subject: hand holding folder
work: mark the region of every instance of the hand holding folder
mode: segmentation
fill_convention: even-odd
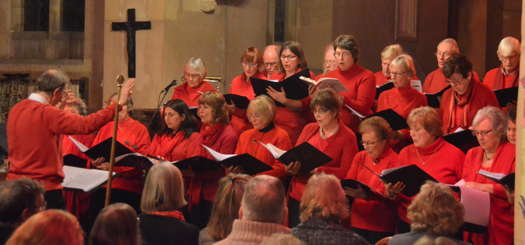
[[[406,186],[402,192],[404,194],[408,196],[413,196],[419,192],[421,186],[427,181],[436,181],[435,179],[416,165],[414,164],[404,166],[395,168],[386,169],[381,172],[380,177],[384,182],[390,183],[403,182]]]
[[[273,168],[252,156],[248,154],[223,154],[216,151],[207,146],[202,145],[215,159],[218,163],[224,167],[238,167],[242,168],[244,172],[250,175],[255,175],[262,172],[268,171],[273,169]]]
[[[511,191],[514,191],[515,185],[515,173],[506,174],[500,173],[496,173],[480,169],[478,172],[479,174],[496,182],[502,185]]]
[[[288,165],[294,162],[300,162],[301,166],[298,174],[305,174],[309,173],[314,169],[332,160],[329,156],[320,151],[307,142],[305,142],[287,151],[278,148],[272,144],[259,142],[262,145],[271,153],[274,158],[280,161],[286,165]]]
[[[262,79],[254,78],[250,78],[253,89],[256,96],[263,95],[263,94],[268,95],[267,89],[270,87],[277,91],[284,90],[287,98],[297,100],[303,99],[309,95],[308,83],[300,79],[301,76],[310,77],[309,70],[305,68],[304,70],[293,75],[287,78],[280,82],[276,82]],[[275,103],[279,106],[285,106],[280,103]]]

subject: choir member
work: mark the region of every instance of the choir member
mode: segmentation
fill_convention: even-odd
[[[389,70],[390,64],[394,58],[404,53],[403,49],[400,44],[392,44],[387,46],[382,50],[381,55],[381,66],[382,70],[374,73],[375,77],[376,87],[382,86],[383,85],[391,80],[391,75]]]
[[[486,106],[498,106],[499,104],[494,93],[489,89],[481,84],[472,73],[472,65],[468,59],[462,55],[450,57],[445,63],[442,70],[451,87],[443,95],[441,99],[440,110],[442,114],[443,130],[445,134],[453,133],[460,128],[465,129],[469,128],[476,113],[480,109]]]
[[[494,68],[487,72],[482,83],[492,90],[496,90],[518,86],[519,74],[519,65],[521,49],[520,41],[513,37],[508,36],[502,39],[498,45],[497,54],[498,58],[501,63],[500,67]]]
[[[410,232],[396,235],[391,238],[388,245],[422,244],[418,240],[425,236],[433,238],[439,237],[442,239],[446,237],[452,243],[441,243],[444,244],[453,244],[464,245],[469,244],[454,239],[454,235],[460,230],[463,225],[464,207],[456,198],[450,187],[440,183],[428,182],[422,186],[420,191],[408,208],[408,216],[412,222]]]
[[[286,131],[274,125],[275,109],[275,103],[267,96],[263,95],[255,98],[254,100],[250,101],[247,111],[247,116],[253,128],[245,131],[241,134],[237,143],[235,154],[242,154],[247,153],[273,168],[272,170],[260,173],[277,177],[285,177],[285,166],[271,155],[271,153],[260,143],[270,143],[278,148],[286,151],[291,149],[292,145],[289,137]]]
[[[438,68],[433,71],[427,75],[423,84],[423,91],[426,93],[433,94],[441,91],[449,85],[445,76],[442,70],[444,66],[447,59],[454,55],[459,55],[460,51],[459,47],[455,39],[451,38],[446,38],[439,43],[435,54],[436,56]]]
[[[281,50],[281,46],[279,45],[273,44],[265,47],[265,49],[263,53],[263,61],[265,69],[264,74],[264,79],[269,80],[279,81],[283,79],[284,75],[282,71],[281,63],[279,53],[280,55]]]
[[[123,244],[134,245],[138,245],[142,244],[142,240],[140,237],[137,214],[132,207],[124,203],[116,203],[108,206],[99,213],[96,218],[95,224],[89,235],[89,244],[92,245]]]
[[[462,172],[465,155],[461,150],[443,139],[442,124],[439,114],[434,108],[428,107],[421,107],[413,110],[409,115],[407,122],[410,129],[410,135],[414,143],[406,147],[399,153],[398,162],[403,165],[415,164],[438,181],[442,183],[450,184],[454,184],[462,178]],[[407,208],[412,198],[402,195],[398,198],[398,214],[400,218],[400,230],[404,231],[408,231],[408,226],[409,220],[406,215]]]
[[[392,149],[390,145],[393,136],[393,132],[386,120],[380,117],[371,117],[360,123],[359,130],[364,150],[358,153],[354,158],[345,179],[351,179],[356,180],[370,187],[372,191],[379,194],[373,195],[365,192],[360,188],[353,189],[349,187],[345,189],[346,194],[354,198],[351,208],[351,225],[354,230],[372,244],[374,244],[381,239],[394,234],[395,224],[394,208],[391,201],[384,195],[385,191],[383,182],[377,175],[386,169],[393,168],[398,166],[397,155]]]
[[[280,59],[282,67],[285,73],[284,79],[289,77],[303,70],[308,68],[304,53],[300,43],[293,41],[283,43],[280,53]],[[286,131],[292,143],[296,141],[302,129],[306,122],[305,121],[304,113],[295,111],[287,107],[277,106],[275,113],[276,113],[275,122],[276,126],[280,127]],[[275,100],[285,105],[287,100],[286,93],[282,90],[276,90],[271,87],[268,87],[268,95],[272,97]],[[314,77],[313,73],[309,73],[311,77]]]
[[[198,106],[198,99],[200,95],[204,92],[209,91],[216,91],[215,87],[203,79],[207,76],[207,74],[205,65],[201,58],[197,58],[191,57],[187,62],[184,68],[184,83],[174,88],[172,99],[179,99],[186,103],[187,107],[193,108]]]
[[[334,52],[333,43],[329,43],[331,44],[326,45],[324,54],[323,67],[323,71],[322,75],[326,74],[337,69],[337,63],[335,59]]]
[[[508,107],[508,124],[506,134],[508,142],[512,144],[516,144],[516,108],[517,110],[516,105],[511,105],[513,106]]]
[[[472,241],[474,245],[485,244],[497,245],[513,243],[514,215],[514,207],[507,200],[507,194],[504,187],[496,182],[482,176],[477,172],[484,170],[495,173],[509,174],[515,172],[515,145],[504,141],[507,124],[507,118],[502,110],[496,107],[488,106],[477,112],[474,118],[471,130],[476,137],[480,146],[470,149],[467,153],[464,164],[463,173],[463,179],[466,181],[465,186],[477,189],[490,194],[490,215],[488,229],[488,234],[468,234],[467,238]]]
[[[315,93],[310,106],[316,121],[305,126],[298,139],[296,145],[307,142],[330,157],[332,160],[314,170],[314,172],[325,172],[334,175],[340,179],[344,178],[350,167],[351,162],[358,149],[356,137],[353,131],[344,125],[339,118],[341,103],[341,98],[337,93],[329,89],[323,89]],[[291,163],[287,170],[287,174],[293,176],[291,183],[289,197],[289,224],[294,227],[299,221],[299,203],[305,186],[310,174],[298,174],[301,164],[300,162]]]
[[[186,205],[186,201],[184,197],[184,186],[182,173],[177,167],[169,163],[162,162],[154,165],[148,172],[146,179],[141,201],[141,209],[142,213],[139,217],[140,230],[145,244],[197,244],[198,240],[198,228],[191,224],[187,223],[183,213],[181,209]]]
[[[300,219],[302,223],[292,229],[292,234],[307,244],[325,245],[338,244],[346,244],[365,245],[369,244],[368,242],[353,231],[344,227],[341,223],[350,216],[350,214],[344,192],[341,186],[339,178],[330,174],[320,173],[312,176],[308,181],[304,190],[304,194],[301,199],[300,207],[301,211]]]
[[[361,67],[357,63],[358,59],[359,49],[355,38],[350,35],[339,35],[334,42],[334,54],[338,65],[337,69],[323,76],[337,79],[349,90],[341,93],[344,97],[344,104],[345,104],[351,107],[361,114],[368,115],[372,113],[372,108],[375,97],[375,78],[373,72]],[[358,117],[352,114],[350,110],[344,108],[341,112],[341,119],[348,127],[355,131],[357,130],[360,121]],[[303,102],[304,106],[307,107],[308,102]]]
[[[235,174],[231,173],[219,180],[218,188],[209,222],[205,228],[200,231],[199,238],[199,245],[210,245],[227,237],[231,231],[234,220],[239,218],[239,209],[241,204],[241,200],[244,192],[244,185],[249,181],[250,176],[242,174]]]
[[[112,119],[116,107],[115,103],[100,111],[84,117],[64,111],[55,106],[67,98],[64,94],[64,89],[70,78],[60,70],[48,70],[39,77],[36,84],[37,91],[11,108],[7,122],[8,150],[9,154],[8,159],[10,165],[6,179],[11,180],[27,177],[34,179],[40,182],[46,190],[45,198],[49,208],[64,208],[64,200],[62,194],[63,189],[61,185],[64,175],[62,170],[63,160],[59,150],[59,138],[63,134],[87,134],[93,132]],[[126,103],[129,94],[134,85],[134,80],[130,79],[124,84],[122,90],[122,96],[117,104],[121,105]]]
[[[199,100],[198,115],[202,123],[200,133],[202,137],[202,144],[207,146],[218,152],[225,154],[233,154],[237,143],[238,135],[237,131],[229,123],[225,99],[221,93],[208,91],[202,94]],[[204,227],[208,221],[216,191],[218,182],[225,174],[223,169],[202,173],[194,176],[189,184],[188,189],[190,205],[194,214],[192,218],[192,223],[197,225],[200,228]],[[210,154],[207,158],[214,159]]]
[[[255,95],[251,84],[250,77],[260,78],[264,79],[265,78],[264,74],[259,71],[262,65],[262,57],[258,49],[253,47],[250,47],[244,51],[241,57],[241,62],[243,73],[237,76],[231,81],[231,85],[229,93],[244,96],[250,100],[254,99]],[[242,132],[250,128],[250,124],[246,116],[246,111],[235,107],[231,105],[229,109],[232,113],[231,118],[231,124],[238,132]]]

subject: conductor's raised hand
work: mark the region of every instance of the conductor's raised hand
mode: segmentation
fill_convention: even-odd
[[[134,78],[130,78],[122,84],[121,95],[121,96],[118,103],[120,105],[124,105],[127,103],[129,96],[131,96],[133,88],[134,88],[135,84],[135,80]]]

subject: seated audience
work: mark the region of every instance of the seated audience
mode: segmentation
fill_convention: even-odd
[[[234,221],[230,234],[223,240],[214,244],[219,245],[237,244],[252,245],[260,244],[264,239],[275,233],[290,233],[290,229],[282,224],[285,222],[287,214],[285,191],[283,186],[277,178],[266,175],[260,175],[254,177],[247,182],[239,211],[239,218]]]
[[[60,210],[53,209],[49,210],[43,211],[32,216],[16,229],[12,235],[6,243],[6,245],[44,245],[57,244],[80,245],[84,245],[84,241],[83,232],[75,216],[67,212]]]
[[[250,178],[248,175],[231,173],[220,179],[219,184],[208,225],[200,231],[199,238],[199,245],[210,245],[227,237],[231,231],[234,220],[238,218],[238,211],[240,207],[245,185]]]
[[[10,236],[11,234],[17,227],[34,214],[46,208],[46,204],[44,198],[44,193],[45,191],[42,186],[37,181],[25,178],[21,178],[13,181],[6,181],[0,182],[0,244],[4,244]]]
[[[492,90],[496,90],[518,86],[519,74],[519,67],[521,48],[520,41],[513,37],[509,36],[502,39],[498,45],[497,54],[498,58],[500,62],[500,67],[495,68],[488,71],[485,75],[483,82],[483,84]]]
[[[392,237],[388,244],[391,245],[400,245],[413,244],[419,239],[424,236],[434,237],[443,236],[451,238],[461,229],[463,222],[464,209],[462,204],[458,201],[449,187],[440,183],[428,182],[421,187],[421,189],[419,193],[412,202],[409,207],[407,216],[411,221],[411,232],[399,234]],[[455,241],[459,244],[467,244],[460,241]]]
[[[307,244],[324,245],[355,244],[370,244],[357,234],[341,225],[341,222],[349,217],[350,213],[348,207],[346,198],[339,179],[333,175],[321,173],[312,176],[308,181],[301,199],[300,209],[301,213],[300,217],[301,223],[292,230],[292,234]]]
[[[279,233],[275,233],[269,237],[264,240],[261,244],[262,245],[306,245],[306,244],[291,234]]]
[[[179,99],[183,101],[189,107],[197,107],[199,98],[202,93],[208,91],[216,91],[215,87],[203,79],[207,76],[206,68],[201,58],[197,58],[191,57],[186,63],[184,68],[183,83],[175,88],[172,96],[172,100]]]
[[[138,245],[142,244],[137,221],[137,215],[134,209],[130,205],[123,203],[115,203],[104,208],[98,215],[89,237],[89,245]]]
[[[466,182],[465,185],[490,194],[490,215],[488,227],[488,234],[470,233],[465,237],[475,245],[484,244],[500,245],[513,243],[514,225],[514,206],[509,203],[507,199],[507,193],[502,185],[479,174],[480,169],[495,173],[508,174],[515,172],[516,152],[516,145],[505,142],[505,136],[507,125],[507,118],[504,112],[496,107],[489,106],[478,111],[473,121],[472,131],[480,145],[469,150],[465,159],[463,171],[463,178]]]
[[[186,204],[184,197],[184,186],[182,174],[178,168],[171,164],[167,163],[157,163],[150,169],[146,178],[145,187],[142,194],[141,207],[142,213],[139,217],[143,241],[147,244],[198,244],[198,229],[194,226],[185,222],[184,214],[180,211]]]

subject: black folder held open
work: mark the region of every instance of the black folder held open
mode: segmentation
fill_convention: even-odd
[[[236,107],[240,109],[246,110],[248,107],[250,101],[247,97],[235,94],[225,94],[224,96],[226,101],[228,104],[232,104]]]
[[[472,131],[468,130],[463,130],[450,134],[447,135],[443,137],[446,141],[460,149],[465,153],[470,149],[473,147],[479,146],[479,144],[476,138],[472,133]]]
[[[419,192],[421,186],[428,180],[432,181],[436,181],[435,179],[416,165],[414,164],[410,164],[402,167],[386,169],[381,172],[380,178],[385,182],[390,183],[403,182],[406,186],[402,193],[408,196],[413,196]]]
[[[512,191],[514,191],[515,185],[515,173],[506,174],[500,173],[496,173],[484,170],[479,170],[478,173],[483,176],[492,180],[502,185]]]
[[[299,76],[310,77],[309,70],[305,69],[289,77],[280,82],[269,81],[267,80],[255,78],[250,78],[253,89],[256,96],[267,94],[267,88],[271,87],[277,90],[283,89],[286,94],[287,98],[298,100],[305,98],[310,94],[308,90],[309,84],[299,78],[301,77]],[[279,106],[284,106],[277,102],[276,104]]]
[[[215,158],[216,162],[224,167],[229,167],[233,166],[242,168],[244,172],[250,175],[254,175],[263,172],[268,171],[273,169],[272,167],[266,164],[252,156],[248,154],[223,154],[216,151],[207,146],[201,145]]]
[[[287,151],[278,148],[272,144],[260,142],[274,157],[286,165],[288,165],[293,162],[297,161],[301,163],[301,167],[298,174],[306,174],[311,172],[312,170],[329,162],[332,160],[331,158],[307,142],[304,142],[297,146]]]
[[[406,120],[392,109],[388,109],[386,110],[380,111],[365,117],[365,119],[370,117],[377,116],[384,118],[389,124],[393,130],[398,130],[408,128],[408,126]]]
[[[508,103],[515,102],[517,101],[518,91],[518,87],[512,87],[510,88],[502,89],[494,91],[494,92],[499,103],[501,107],[505,107]]]

